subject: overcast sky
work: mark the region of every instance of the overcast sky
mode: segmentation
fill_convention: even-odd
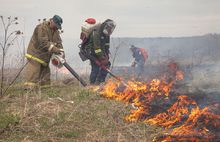
[[[174,37],[179,36],[186,36],[201,35],[209,33],[220,33],[220,0],[0,0],[0,15],[7,16],[18,16],[23,30],[25,30],[25,34],[28,36],[32,35],[34,28],[38,22],[37,19],[42,18],[49,18],[56,14],[61,16],[64,22],[63,25],[64,34],[61,36],[64,38],[79,38],[81,24],[87,17],[94,17],[99,21],[103,21],[108,18],[115,20],[117,24],[115,31],[112,36],[117,37],[165,37],[170,36]]]

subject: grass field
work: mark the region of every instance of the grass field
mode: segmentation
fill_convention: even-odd
[[[128,122],[124,120],[125,115],[129,113],[131,106],[114,100],[110,100],[102,97],[100,95],[78,85],[75,83],[68,85],[55,85],[50,88],[44,88],[35,92],[25,91],[18,87],[11,88],[9,94],[3,97],[0,101],[0,141],[5,142],[80,142],[132,142],[136,141],[141,142],[151,142],[155,136],[161,134],[164,130],[158,127],[145,124],[141,122]]]

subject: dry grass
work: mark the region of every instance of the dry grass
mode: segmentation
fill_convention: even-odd
[[[139,122],[131,123],[124,120],[124,116],[129,113],[130,106],[121,103],[113,100],[109,100],[85,89],[76,84],[70,85],[60,85],[49,88],[45,88],[37,92],[27,92],[22,90],[18,87],[14,87],[10,94],[1,99],[0,106],[1,106],[1,110],[0,120],[7,119],[7,121],[0,121],[0,141],[9,142],[70,142],[74,141],[79,142],[132,142],[136,141],[141,142],[150,142],[157,135],[161,133],[162,129],[144,124]]]

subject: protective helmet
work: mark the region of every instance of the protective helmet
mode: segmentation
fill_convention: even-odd
[[[62,18],[60,16],[56,15],[54,15],[52,19],[58,29],[62,29],[61,25],[63,22]]]
[[[133,51],[138,47],[136,47],[133,45],[131,45],[130,48],[131,51]]]
[[[110,36],[114,30],[116,26],[116,24],[113,20],[109,19],[108,19],[104,21],[104,25],[103,32],[104,34]]]

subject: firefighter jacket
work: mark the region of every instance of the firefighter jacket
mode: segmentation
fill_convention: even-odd
[[[52,48],[54,48],[63,49],[61,37],[60,39],[59,31],[57,29],[56,31],[50,28],[50,21],[46,21],[42,23],[36,26],[36,27],[33,34],[28,46],[26,57],[29,59],[32,59],[46,66],[49,64],[51,56],[52,56],[52,51],[51,53]]]
[[[98,58],[100,58],[104,56],[108,56],[109,52],[110,36],[108,36],[104,34],[103,33],[103,29],[105,25],[105,23],[103,23],[91,32],[88,38],[88,40],[85,45],[85,49],[88,51],[89,49],[90,54],[95,57]]]

